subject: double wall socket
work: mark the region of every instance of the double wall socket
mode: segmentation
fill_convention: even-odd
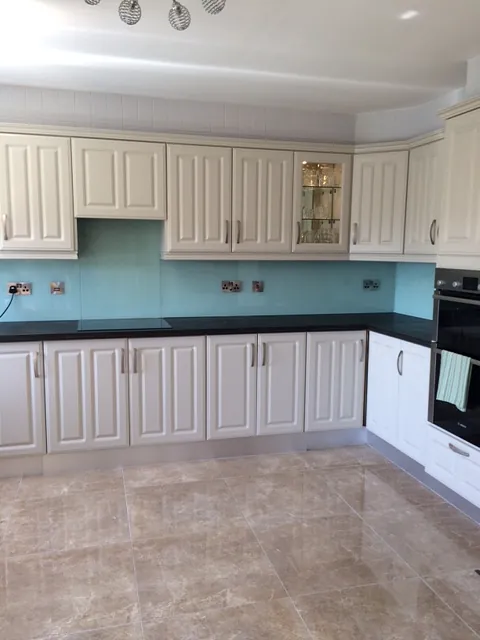
[[[222,281],[221,290],[224,292],[229,292],[236,293],[241,292],[242,288],[242,281]]]
[[[32,283],[24,282],[14,283],[16,282],[8,282],[7,285],[7,293],[9,293],[11,287],[15,287],[17,291],[15,295],[32,295]]]
[[[364,280],[363,283],[363,288],[366,290],[377,290],[379,289],[381,284],[380,280]]]

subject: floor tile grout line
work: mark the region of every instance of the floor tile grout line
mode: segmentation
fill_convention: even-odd
[[[130,520],[130,514],[126,489],[125,481],[124,468],[121,468],[123,482],[125,502],[126,504],[127,520],[130,539],[130,543],[131,549],[135,584],[138,606],[139,609],[140,625],[141,632],[143,640],[145,638],[142,609],[139,594],[139,589],[137,573],[136,565],[135,560],[135,554],[133,545],[133,541],[131,525]]]
[[[410,563],[401,556],[399,552],[395,550],[381,534],[369,523],[365,520],[359,512],[350,505],[348,503],[338,492],[332,489],[354,512],[370,530],[374,532],[376,536],[378,536],[391,551],[394,554],[404,562],[411,570],[416,575],[412,579],[420,579],[427,588],[435,594],[444,605],[447,608],[452,612],[454,616],[460,620],[476,637],[480,638],[480,635],[473,629],[470,626],[430,585],[426,582],[425,578],[412,567]]]
[[[231,490],[227,482],[225,482],[228,492],[229,492],[241,515],[258,544],[262,552],[277,578],[285,591],[287,598],[291,603],[298,616],[309,636],[311,640],[315,640],[313,635],[297,608],[293,599],[269,557],[256,533],[240,507]]]

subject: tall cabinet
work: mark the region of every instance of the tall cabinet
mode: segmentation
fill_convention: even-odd
[[[0,220],[1,224],[0,243],[0,253],[10,253],[15,258],[15,252],[51,252],[51,257],[56,257],[56,253],[74,253],[76,249],[76,237],[74,223],[72,196],[72,175],[69,139],[60,137],[0,134]]]

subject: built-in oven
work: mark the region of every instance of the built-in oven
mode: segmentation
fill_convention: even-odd
[[[434,295],[434,318],[435,332],[432,347],[432,359],[429,416],[430,422],[474,445],[480,447],[480,272],[436,269],[436,287]],[[471,358],[471,368],[467,394],[466,411],[462,411],[454,405],[437,399],[441,365],[441,355],[444,350]]]

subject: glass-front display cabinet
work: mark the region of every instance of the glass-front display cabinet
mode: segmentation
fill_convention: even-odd
[[[298,253],[348,253],[348,241],[351,192],[352,166],[352,156],[344,154],[297,152],[295,156],[294,183],[294,213],[293,252]]]

